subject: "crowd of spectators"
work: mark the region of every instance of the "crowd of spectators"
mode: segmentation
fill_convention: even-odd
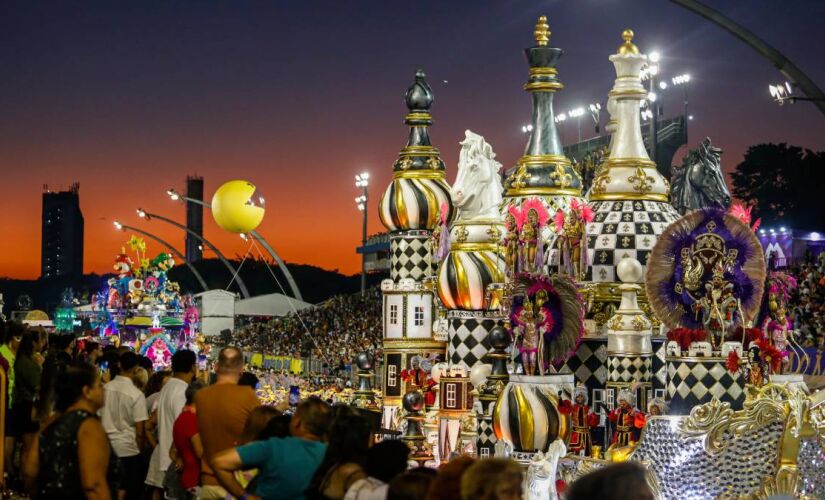
[[[788,311],[794,328],[798,333],[798,341],[804,347],[825,347],[825,251],[816,257],[809,256],[801,262],[791,266],[783,270],[797,279],[797,288],[791,292],[791,297]]]
[[[364,352],[376,359],[381,359],[382,330],[380,289],[373,287],[363,293],[336,296],[320,304],[286,316],[268,319],[254,320],[236,329],[230,342],[247,352],[261,353],[266,355],[299,357],[311,350],[312,357],[324,361],[334,370],[349,369],[358,354]]]
[[[523,469],[510,458],[459,457],[435,470],[410,460],[410,447],[401,440],[375,441],[380,431],[378,415],[343,403],[330,404],[316,396],[269,406],[255,393],[258,377],[248,371],[240,348],[229,346],[222,348],[211,371],[200,371],[195,352],[182,348],[172,355],[170,370],[155,371],[150,360],[127,347],[103,346],[88,339],[82,346],[70,335],[48,335],[41,329],[30,329],[20,324],[0,322],[0,368],[8,375],[4,496],[45,499],[153,500],[238,499],[427,500],[454,499],[521,500],[523,493]],[[584,477],[570,485],[567,499],[613,498],[608,487],[622,488],[623,498],[653,499],[640,465],[621,464]],[[295,384],[293,379],[268,381],[279,384]]]

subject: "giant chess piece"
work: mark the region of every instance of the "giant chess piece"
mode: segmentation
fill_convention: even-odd
[[[581,196],[582,181],[571,162],[564,154],[561,139],[555,124],[553,105],[555,93],[564,87],[558,78],[556,66],[563,53],[562,49],[549,46],[550,31],[546,16],[540,16],[534,30],[535,45],[524,50],[529,67],[529,78],[523,89],[530,94],[532,101],[532,116],[529,137],[523,154],[515,166],[507,171],[504,184],[505,212],[510,204],[520,205],[529,197],[539,197],[549,213],[555,214],[558,210],[569,211],[571,200]],[[543,235],[545,239],[553,237],[547,227]]]
[[[731,198],[721,166],[721,159],[722,149],[712,146],[710,138],[705,138],[697,148],[689,151],[684,157],[681,166],[673,169],[671,199],[673,205],[679,213],[683,215],[695,209],[717,207],[727,209],[731,202]]]
[[[643,288],[638,284],[643,278],[642,266],[635,258],[627,258],[620,261],[617,267],[617,273],[622,283],[619,287],[621,294],[621,303],[618,310],[607,322],[608,354],[608,373],[607,390],[614,392],[614,400],[620,390],[628,389],[635,392],[635,398],[641,408],[646,408],[648,395],[651,390],[652,360],[653,353],[651,339],[652,331],[651,322],[638,306],[637,295]]]
[[[407,392],[403,398],[403,408],[407,412],[405,418],[407,424],[405,433],[400,439],[408,445],[411,450],[410,459],[415,461],[422,465],[426,462],[433,459],[432,453],[427,448],[425,442],[425,437],[422,430],[422,421],[426,418],[421,414],[424,407],[424,399],[423,394],[419,391]]]
[[[371,382],[374,375],[372,372],[373,360],[367,353],[360,353],[356,358],[356,364],[359,370],[357,375],[358,377],[358,387],[354,394],[352,405],[360,408],[371,409],[377,409],[377,405],[376,398],[371,386]]]
[[[632,42],[634,33],[626,29],[622,35],[624,42],[609,59],[613,63],[617,77],[608,98],[607,106],[615,131],[611,140],[611,150],[594,182],[589,194],[590,204],[595,213],[593,221],[587,224],[589,269],[585,274],[585,281],[593,281],[596,299],[593,310],[598,327],[608,319],[607,314],[595,315],[607,308],[607,304],[619,302],[620,298],[615,291],[618,284],[617,265],[627,257],[637,259],[645,270],[648,257],[658,238],[669,224],[678,218],[678,214],[669,202],[669,183],[658,171],[654,162],[650,160],[643,141],[640,122],[640,103],[649,97],[641,82],[640,73],[648,58]]]
[[[534,30],[535,45],[524,50],[529,68],[528,79],[523,89],[529,93],[532,101],[532,117],[524,153],[513,167],[505,171],[504,192],[504,202],[502,206],[502,217],[506,218],[513,209],[523,211],[526,219],[527,213],[525,203],[531,200],[538,200],[548,214],[556,214],[560,209],[564,214],[570,211],[572,202],[582,203],[582,180],[569,158],[565,156],[559,132],[557,128],[553,105],[555,94],[565,86],[559,80],[556,66],[563,53],[562,49],[549,46],[551,32],[545,16],[540,16]],[[535,269],[535,262],[541,265],[545,263],[552,267],[560,264],[556,241],[557,236],[548,223],[537,229],[538,235],[530,234],[530,239],[537,240],[537,249],[541,254],[538,259],[528,259],[521,263],[520,270],[530,272],[542,272],[544,269]],[[537,230],[524,224],[531,231]]]
[[[501,165],[495,160],[495,152],[482,136],[467,130],[459,152],[458,172],[450,194],[460,214],[450,230],[450,250],[440,267],[436,287],[441,302],[447,311],[448,332],[447,355],[450,366],[461,365],[469,370],[478,363],[489,350],[488,333],[503,320],[498,311],[498,305],[487,292],[490,284],[504,282],[505,265],[501,243],[504,233],[504,226],[499,216],[502,186],[498,172]]]

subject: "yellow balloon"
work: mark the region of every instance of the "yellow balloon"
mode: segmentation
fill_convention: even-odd
[[[242,180],[234,180],[225,183],[216,190],[212,198],[211,209],[213,217],[218,226],[227,231],[234,233],[246,233],[255,229],[262,221],[265,212],[264,198],[252,183]]]

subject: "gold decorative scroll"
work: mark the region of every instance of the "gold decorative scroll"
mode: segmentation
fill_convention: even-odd
[[[722,452],[728,444],[725,439],[725,433],[730,432],[735,437],[740,437],[745,434],[756,430],[777,421],[784,420],[786,416],[785,406],[780,402],[767,398],[761,398],[744,402],[744,410],[738,411],[731,410],[729,403],[720,401],[715,397],[708,403],[695,407],[687,418],[680,423],[679,430],[682,435],[687,438],[703,439],[703,445],[706,452],[712,455],[716,455]]]

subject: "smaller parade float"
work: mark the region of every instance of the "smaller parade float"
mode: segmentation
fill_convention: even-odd
[[[151,359],[156,369],[170,367],[172,354],[182,348],[194,350],[199,356],[200,364],[205,364],[210,346],[206,343],[203,335],[198,333],[199,313],[191,296],[181,294],[179,283],[168,279],[168,271],[176,264],[171,254],[161,253],[152,259],[147,258],[145,241],[140,237],[132,236],[114,260],[113,268],[115,275],[108,280],[105,288],[96,294],[89,318],[94,334],[90,339],[117,346],[130,346],[138,353]],[[127,253],[127,247],[133,254]]]

